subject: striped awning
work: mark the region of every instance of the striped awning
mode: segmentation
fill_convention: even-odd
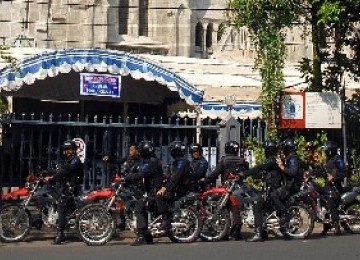
[[[201,103],[203,98],[203,91],[197,89],[187,80],[163,66],[142,57],[123,52],[113,50],[91,49],[66,49],[64,50],[59,50],[39,53],[25,58],[21,60],[14,66],[8,65],[0,70],[0,91],[15,91],[27,85],[31,85],[37,80],[42,80],[48,77],[55,77],[62,73],[70,73],[71,71],[80,72],[84,71],[93,72],[107,72],[113,74],[125,76],[130,75],[135,79],[143,79],[147,81],[156,81],[167,86],[168,89],[178,92],[180,97],[186,101],[189,105],[197,105]]]

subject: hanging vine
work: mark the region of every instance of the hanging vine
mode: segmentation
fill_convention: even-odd
[[[238,28],[246,26],[250,33],[257,52],[254,68],[259,70],[262,80],[262,89],[260,97],[262,106],[262,114],[263,118],[267,123],[267,129],[268,137],[275,139],[278,137],[279,102],[281,97],[281,92],[285,87],[283,70],[286,56],[285,38],[286,34],[284,29],[292,27],[293,23],[299,16],[301,8],[299,6],[301,1],[275,0],[228,0],[229,12],[228,19]]]

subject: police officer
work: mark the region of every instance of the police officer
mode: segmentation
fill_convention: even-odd
[[[215,170],[208,175],[205,180],[205,183],[215,182],[218,176],[221,175],[221,183],[223,183],[229,178],[231,173],[234,174],[238,173],[247,169],[247,164],[243,157],[238,156],[240,148],[239,143],[235,141],[228,141],[225,145],[225,156],[223,156],[217,164]],[[233,217],[233,224],[232,229],[233,236],[235,240],[242,240],[241,229],[241,221],[240,212],[239,208],[233,207],[231,209]],[[239,206],[243,203],[241,194],[242,192],[236,190],[233,194],[239,201]]]
[[[139,152],[142,159],[141,167],[137,172],[133,172],[129,174],[124,177],[125,181],[131,183],[139,183],[144,185],[144,192],[145,196],[139,199],[135,207],[134,212],[136,217],[137,225],[137,233],[138,237],[131,245],[135,246],[140,245],[153,243],[153,241],[151,233],[148,229],[148,211],[155,211],[155,195],[157,190],[162,186],[163,178],[162,165],[161,160],[158,159],[155,154],[155,149],[153,143],[149,141],[144,141],[139,144]]]
[[[264,163],[260,164],[249,170],[243,172],[241,175],[245,178],[249,176],[253,176],[256,178],[261,178],[264,172],[266,173],[265,180],[266,184],[276,189],[281,186],[281,171],[278,166],[276,162],[277,150],[277,143],[272,140],[265,140],[263,145],[265,152],[266,159]],[[254,217],[255,232],[253,236],[245,241],[250,242],[259,242],[263,241],[268,238],[267,232],[261,228],[263,224],[262,222],[263,212],[262,208],[263,204],[263,200],[261,196],[253,191],[254,195],[253,195],[255,203],[253,207]]]
[[[129,143],[128,153],[127,157],[117,160],[108,156],[108,155],[103,156],[103,160],[107,163],[115,164],[119,166],[121,170],[123,177],[127,176],[129,174],[138,172],[140,167],[141,162],[141,158],[139,154],[139,149],[137,144],[133,143],[131,143],[130,145]],[[136,192],[137,196],[141,197],[143,194],[143,186],[142,182],[139,182],[131,185],[135,188],[134,191]],[[120,214],[120,222],[117,227],[121,230],[125,230],[125,216],[124,214]]]
[[[199,180],[206,177],[206,175],[208,168],[208,163],[206,159],[204,158],[203,154],[203,150],[202,146],[198,143],[194,143],[189,146],[189,154],[190,152],[192,158],[191,162],[191,166],[193,171],[193,178],[190,185],[190,189],[191,191],[196,192],[201,188]]]
[[[290,219],[290,217],[287,211],[285,200],[291,195],[299,191],[302,179],[302,173],[300,160],[296,154],[296,146],[294,140],[289,138],[284,140],[281,144],[282,151],[284,156],[285,156],[284,161],[280,158],[277,158],[276,162],[281,171],[283,178],[284,185],[280,186],[270,193],[270,196],[275,205],[275,207],[279,213],[280,221],[280,230],[285,235],[286,227]]]
[[[66,217],[67,209],[75,207],[74,196],[78,195],[80,191],[81,178],[83,175],[83,168],[82,163],[80,159],[76,154],[77,144],[73,141],[69,140],[64,142],[62,147],[65,158],[65,164],[58,170],[54,176],[45,179],[51,184],[55,184],[59,197],[57,201],[58,218],[57,229],[57,235],[52,244],[62,244],[65,240],[64,232],[66,225]]]
[[[166,231],[164,232],[169,232],[171,228],[171,213],[169,209],[170,206],[175,199],[185,196],[188,192],[190,183],[192,180],[192,171],[190,161],[185,158],[185,154],[186,148],[183,142],[179,141],[173,141],[169,146],[170,153],[173,159],[170,165],[170,174],[164,186],[160,188],[157,192],[157,203],[159,212],[162,216],[162,223],[161,227]]]
[[[128,153],[127,157],[123,158],[120,160],[118,160],[111,158],[107,155],[103,156],[103,160],[108,163],[118,164],[122,169],[122,170],[125,175],[131,172],[136,171],[139,167],[141,159],[139,155],[139,149],[137,145],[135,144],[130,144],[128,149]]]
[[[334,230],[334,235],[340,235],[339,218],[339,214],[337,209],[340,201],[340,193],[342,189],[341,183],[346,176],[346,169],[345,164],[341,157],[337,153],[337,146],[335,142],[331,141],[328,141],[320,148],[325,152],[326,156],[327,162],[324,167],[326,174],[326,182],[323,190],[327,198],[327,203],[330,213],[330,217],[331,223],[327,223],[323,225],[323,230],[321,234],[323,236],[327,235],[327,233],[333,226]]]

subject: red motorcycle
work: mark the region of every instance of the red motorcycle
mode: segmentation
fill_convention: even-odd
[[[199,236],[203,241],[219,241],[229,232],[231,221],[230,207],[239,207],[236,198],[231,194],[237,189],[242,189],[244,199],[249,198],[249,201],[244,201],[244,206],[240,213],[243,224],[250,228],[254,228],[254,217],[251,199],[246,187],[239,183],[236,178],[228,178],[221,187],[211,188],[203,193],[200,197],[202,204],[203,228]],[[311,234],[314,227],[314,221],[311,209],[297,197],[290,197],[291,204],[288,205],[290,217],[290,221],[286,232],[280,233],[280,218],[270,198],[269,194],[271,187],[265,187],[262,193],[265,202],[263,219],[264,227],[267,231],[277,236],[285,236],[293,238],[306,238]]]
[[[57,225],[58,216],[57,207],[57,202],[59,195],[55,187],[46,181],[46,179],[41,172],[38,177],[31,175],[27,178],[27,181],[24,187],[3,196],[3,199],[17,198],[18,196],[23,197],[20,201],[15,201],[18,203],[6,203],[0,210],[0,240],[4,242],[14,242],[23,241],[29,234],[32,228],[42,229],[43,225],[55,229]],[[74,203],[69,204],[68,212],[66,212],[67,226],[69,229],[74,228],[77,210],[81,205],[79,202],[78,198],[73,195]]]
[[[21,187],[18,189],[3,195],[1,198],[2,201],[6,201],[19,199],[23,197],[28,197],[30,194],[29,184],[32,183],[37,180],[37,178],[34,174],[30,174],[27,178],[27,182],[26,182],[24,187]]]
[[[134,207],[137,199],[134,193],[119,176],[115,181],[109,190],[104,190],[103,194],[112,195],[101,203],[92,203],[82,208],[76,220],[76,231],[78,232],[80,239],[88,245],[96,246],[105,244],[112,238],[116,231],[116,225],[117,221],[115,212],[117,207],[121,208],[121,205],[126,205],[125,214],[127,218],[127,223],[131,230],[136,230],[136,219],[134,213]],[[195,207],[196,201],[196,196],[189,195],[181,198],[175,202],[171,208],[172,216],[172,231],[166,234],[172,242],[187,243],[194,241],[198,236],[201,229],[201,222],[198,217]],[[148,227],[151,232],[153,237],[163,236],[164,232],[161,228],[161,216],[154,216],[149,213],[149,225]]]

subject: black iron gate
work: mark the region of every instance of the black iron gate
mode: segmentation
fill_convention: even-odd
[[[112,173],[119,171],[119,166],[105,163],[102,159],[104,155],[109,155],[113,158],[119,160],[127,155],[127,148],[130,143],[137,143],[143,140],[151,140],[155,145],[157,155],[162,159],[164,167],[171,159],[167,150],[168,144],[176,139],[188,144],[196,141],[197,128],[201,129],[200,141],[207,151],[207,157],[210,166],[215,164],[217,159],[212,154],[218,146],[218,120],[204,119],[200,125],[196,125],[196,119],[182,118],[120,118],[105,117],[99,118],[95,117],[91,118],[86,117],[83,121],[78,118],[59,116],[39,117],[24,115],[13,115],[0,117],[3,130],[1,157],[0,178],[2,187],[22,186],[28,173],[34,172],[38,165],[44,168],[49,168],[53,162],[61,160],[61,146],[63,141],[75,138],[82,138],[86,145],[86,155],[84,165],[84,182],[85,188],[92,188],[96,186],[106,186]],[[242,135],[248,135],[261,139],[259,135],[263,136],[264,129],[259,120],[241,120],[242,130]]]

